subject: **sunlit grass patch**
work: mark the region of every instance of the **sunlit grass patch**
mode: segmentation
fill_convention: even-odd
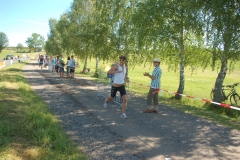
[[[32,91],[26,80],[23,76],[20,68],[21,68],[26,64],[22,63],[15,64],[10,67],[6,68],[0,70],[0,119],[0,159],[5,159],[10,160],[14,159],[18,160],[27,159],[41,159],[45,160],[54,159],[71,159],[76,160],[83,159],[87,159],[85,154],[76,146],[70,141],[61,127],[56,117],[52,115],[46,105],[36,93]]]

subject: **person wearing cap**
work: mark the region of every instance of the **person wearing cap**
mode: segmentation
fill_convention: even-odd
[[[154,58],[153,62],[155,67],[151,75],[148,73],[146,72],[142,75],[149,77],[151,79],[151,83],[149,91],[147,98],[147,102],[148,108],[144,111],[142,112],[147,113],[158,113],[158,102],[159,104],[158,96],[158,92],[160,88],[160,81],[162,73],[162,71],[160,67],[160,59],[158,58]],[[153,111],[152,108],[152,100],[155,106],[155,108]]]
[[[125,64],[126,60],[126,57],[122,55],[122,56],[119,57],[120,61],[119,65],[118,63],[114,64],[111,68],[107,73],[110,74],[114,74],[114,79],[111,90],[111,94],[105,101],[103,106],[106,108],[109,101],[113,100],[113,99],[116,95],[117,91],[119,91],[123,101],[122,104],[122,113],[120,117],[126,119],[127,117],[125,112],[126,110],[127,99],[126,96],[126,90],[124,85],[125,79],[127,83],[129,80],[127,76],[126,78],[126,68]]]

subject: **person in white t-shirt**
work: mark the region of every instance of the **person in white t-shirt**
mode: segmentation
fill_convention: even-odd
[[[122,104],[122,113],[120,117],[126,119],[127,117],[125,112],[126,110],[126,106],[127,102],[126,93],[125,85],[124,84],[126,78],[126,82],[130,82],[129,81],[128,77],[126,77],[126,68],[125,64],[126,60],[126,57],[122,55],[122,56],[118,57],[120,58],[120,64],[116,64],[112,67],[111,68],[107,73],[110,74],[114,74],[114,81],[111,90],[111,94],[105,101],[104,105],[102,105],[106,108],[107,107],[107,103],[112,100],[116,95],[117,91],[119,91],[123,101]]]
[[[75,66],[75,60],[73,55],[71,56],[70,69],[70,77],[73,78],[74,78]]]
[[[67,71],[67,78],[70,78],[70,65],[71,63],[70,56],[68,56],[67,61],[66,67]]]

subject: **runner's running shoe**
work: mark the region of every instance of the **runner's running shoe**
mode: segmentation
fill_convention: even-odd
[[[107,106],[107,104],[106,99],[103,105],[105,109]]]
[[[126,119],[127,119],[127,117],[125,113],[123,113],[123,115],[122,113],[120,117]]]

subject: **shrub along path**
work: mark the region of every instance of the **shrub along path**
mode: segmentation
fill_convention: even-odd
[[[185,113],[181,111],[162,105],[159,108],[160,114],[152,114],[142,113],[146,106],[146,100],[137,96],[132,95],[128,103],[127,115],[129,119],[120,119],[120,111],[116,110],[117,106],[115,103],[110,103],[107,108],[103,108],[104,97],[97,97],[97,84],[90,80],[80,77],[74,79],[60,78],[58,74],[53,74],[46,69],[41,70],[35,63],[30,63],[23,68],[24,74],[33,90],[45,101],[52,113],[56,115],[69,137],[80,146],[84,147],[90,160],[109,159],[139,159],[162,160],[169,158],[180,160],[193,159],[210,159],[214,160],[225,159],[240,159],[240,132],[211,122]]]

